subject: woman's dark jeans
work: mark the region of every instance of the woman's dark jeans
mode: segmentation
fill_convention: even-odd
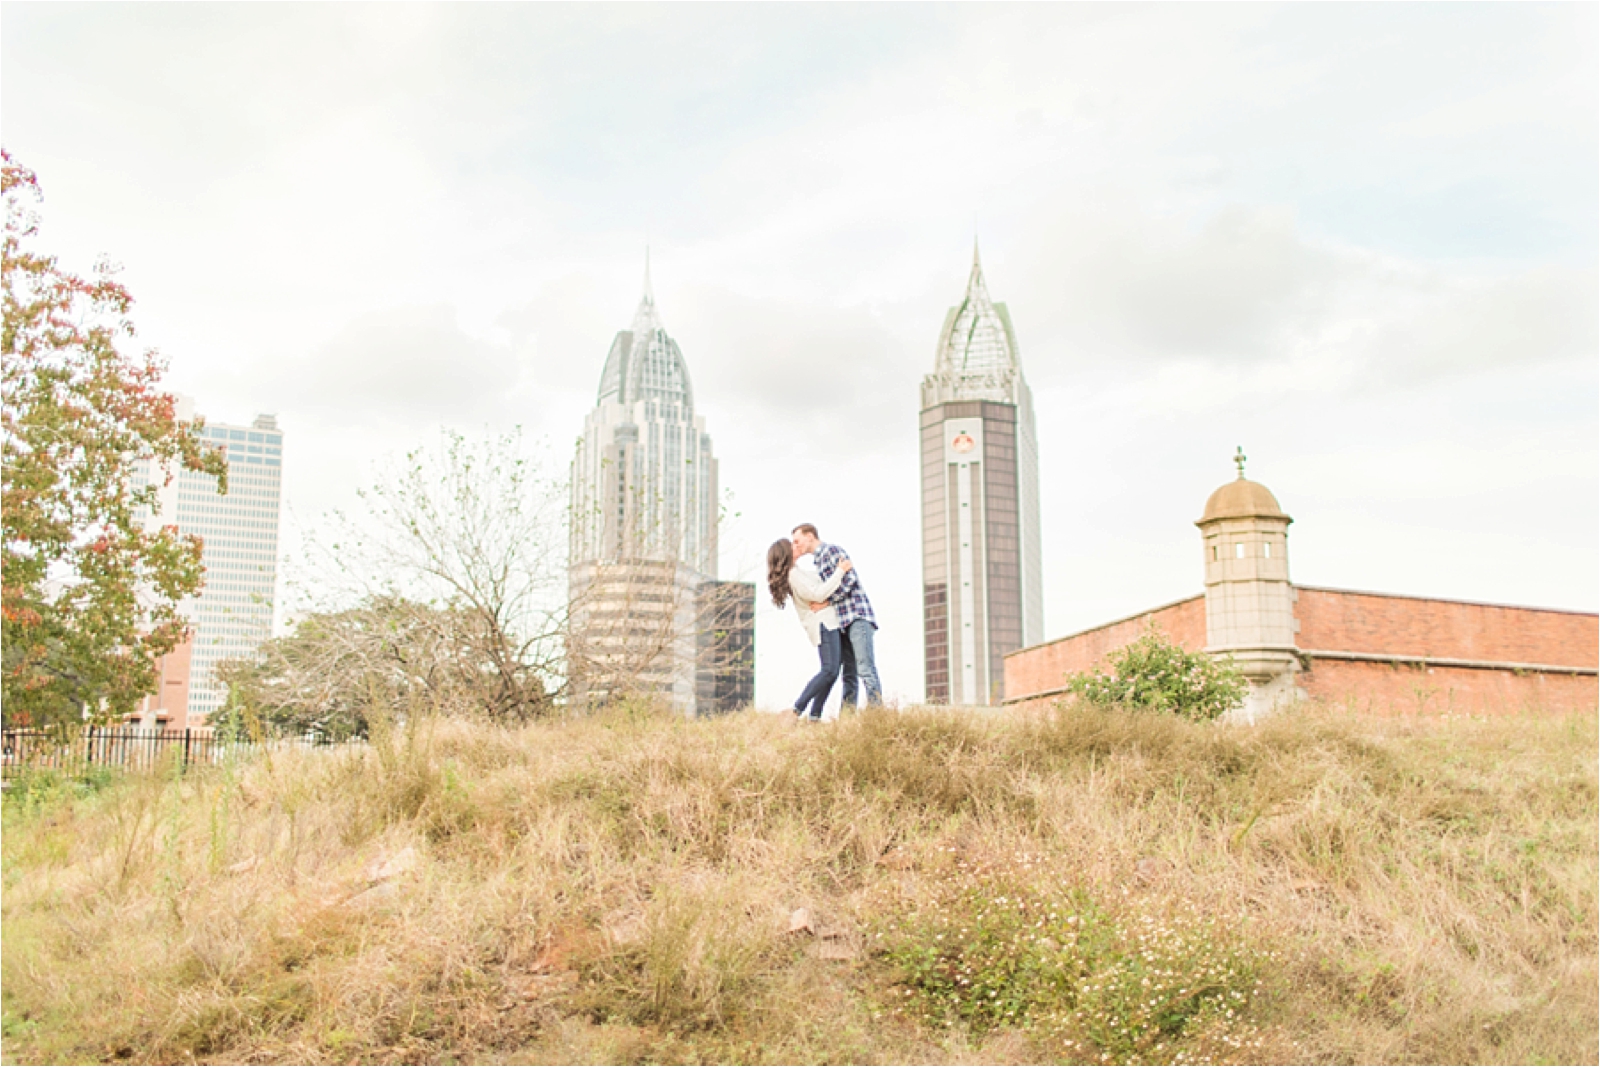
[[[804,715],[809,702],[811,708],[810,715],[813,720],[822,718],[824,705],[841,668],[841,634],[824,626],[820,628],[821,641],[818,647],[820,666],[819,671],[806,686],[796,703],[795,710],[797,715]]]

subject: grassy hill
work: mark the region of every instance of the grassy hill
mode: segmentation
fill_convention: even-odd
[[[1467,720],[1355,719],[1307,709],[1252,729],[1080,710],[1031,715],[918,710],[875,712],[822,728],[755,713],[697,722],[642,711],[510,731],[442,721],[378,737],[366,751],[284,753],[198,774],[134,776],[96,789],[32,782],[5,800],[3,930],[4,1051],[7,1061],[262,1062],[1597,1062],[1597,740],[1595,715]]]

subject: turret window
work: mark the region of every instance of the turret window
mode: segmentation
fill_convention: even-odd
[[[1272,557],[1270,541],[1263,544],[1263,553],[1264,557],[1269,559]]]
[[[1236,557],[1238,559],[1244,559],[1246,556],[1245,543],[1235,543]]]

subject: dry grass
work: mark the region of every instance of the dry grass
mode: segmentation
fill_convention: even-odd
[[[645,712],[509,731],[442,722],[349,754],[295,753],[204,774],[131,778],[96,791],[35,789],[5,802],[3,972],[7,1061],[458,1062],[1596,1062],[1596,716],[1444,720],[1351,719],[1307,709],[1253,729],[1079,710],[1029,716],[918,711],[873,713],[823,729],[756,714],[698,723]],[[813,932],[788,932],[795,908],[808,908]]]

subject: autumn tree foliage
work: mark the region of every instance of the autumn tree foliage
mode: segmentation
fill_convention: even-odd
[[[133,352],[132,298],[103,261],[90,279],[63,270],[55,257],[37,249],[39,186],[34,173],[2,151],[5,212],[3,259],[3,423],[0,428],[3,451],[3,643],[3,712],[6,725],[68,723],[124,715],[156,687],[155,658],[174,648],[187,631],[177,603],[202,587],[201,544],[171,527],[149,530],[140,513],[154,505],[157,488],[137,475],[141,459],[150,461],[152,470],[171,470],[176,464],[213,474],[225,492],[226,466],[220,453],[201,444],[198,422],[177,422],[174,398],[159,388],[165,364],[154,350]]]

